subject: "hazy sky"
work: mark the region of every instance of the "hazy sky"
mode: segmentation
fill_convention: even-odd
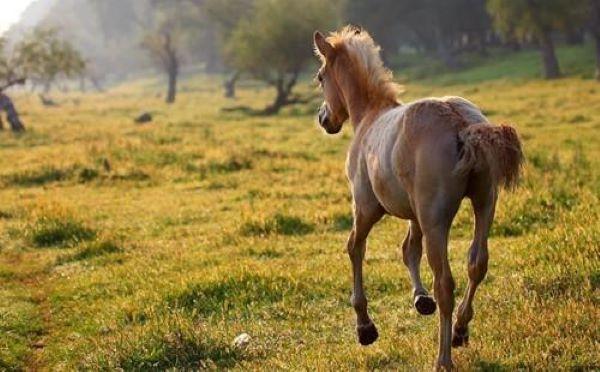
[[[7,29],[14,23],[18,21],[21,14],[25,9],[33,0],[0,0],[0,33],[3,33]]]

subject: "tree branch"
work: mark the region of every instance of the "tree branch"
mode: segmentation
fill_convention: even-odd
[[[1,86],[0,87],[0,92],[2,92],[12,86],[17,85],[24,85],[26,81],[26,78],[22,77],[20,78],[12,79],[10,80],[5,84]]]

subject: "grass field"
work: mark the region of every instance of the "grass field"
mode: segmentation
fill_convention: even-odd
[[[351,272],[344,245],[351,225],[349,192],[344,173],[345,152],[352,134],[349,126],[338,136],[326,138],[313,122],[317,103],[291,107],[275,118],[221,112],[222,107],[242,105],[265,106],[272,92],[252,86],[243,87],[236,102],[223,100],[217,81],[200,78],[185,82],[177,104],[167,107],[155,94],[162,86],[143,81],[100,94],[56,96],[62,106],[44,109],[33,96],[16,97],[29,132],[21,136],[0,132],[0,369],[21,370],[213,368],[319,370],[375,369],[430,370],[437,351],[437,317],[422,317],[412,308],[408,275],[397,253],[407,223],[386,217],[371,233],[365,269],[371,313],[380,330],[380,341],[366,349],[355,343],[354,313],[349,303]],[[407,84],[403,101],[430,95],[460,94],[480,105],[494,122],[513,122],[521,134],[528,159],[520,188],[513,193],[502,193],[490,243],[490,270],[477,295],[470,347],[454,351],[454,361],[462,369],[496,370],[531,369],[542,370],[600,368],[600,83],[575,76],[545,83],[524,75],[516,79],[483,79],[480,67],[472,69],[473,84],[466,72],[453,81],[450,76]],[[455,221],[450,249],[453,271],[460,296],[466,286],[466,255],[472,228],[471,207],[465,202]],[[153,111],[156,121],[141,127],[131,121],[142,110]],[[252,337],[246,348],[232,347],[232,339],[244,331]],[[431,273],[423,260],[424,281],[431,284]],[[537,62],[523,56],[524,64]]]

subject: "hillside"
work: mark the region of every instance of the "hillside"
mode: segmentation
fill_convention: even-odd
[[[356,346],[350,294],[350,274],[345,244],[352,219],[344,170],[345,153],[352,133],[349,127],[336,137],[325,137],[313,122],[318,100],[289,108],[275,118],[221,112],[221,108],[234,105],[265,106],[273,94],[255,84],[241,87],[237,101],[225,101],[217,79],[197,76],[184,82],[178,103],[166,107],[155,94],[163,91],[155,80],[124,85],[108,93],[58,96],[61,108],[43,108],[35,97],[19,96],[16,100],[30,129],[23,137],[0,132],[0,293],[0,369],[213,369],[429,370],[436,351],[437,317],[420,317],[412,307],[408,275],[396,251],[407,224],[386,218],[370,237],[365,275],[372,313],[379,326],[381,338],[372,348]],[[430,95],[463,95],[482,107],[492,121],[514,123],[523,139],[527,162],[521,186],[513,193],[502,193],[491,238],[489,274],[478,292],[469,348],[454,351],[456,364],[468,370],[584,370],[597,364],[599,267],[598,197],[600,188],[600,86],[593,80],[571,77],[548,82],[535,79],[536,61],[528,51],[515,57],[513,66],[502,59],[483,61],[466,72],[406,83],[403,101]],[[459,295],[466,286],[466,257],[472,229],[471,209],[465,202],[454,223],[450,253]],[[156,120],[147,126],[134,126],[132,118],[146,108],[153,110]],[[233,338],[244,331],[253,337],[245,349],[231,347]],[[587,70],[587,63],[573,56],[573,71]],[[424,282],[431,285],[430,271],[424,259]],[[303,83],[302,92],[314,92],[314,87]],[[506,76],[513,68],[525,75]]]

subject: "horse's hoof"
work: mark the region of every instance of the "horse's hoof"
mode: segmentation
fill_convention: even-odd
[[[453,331],[452,342],[452,347],[457,348],[463,346],[468,346],[469,340],[469,338],[468,329],[464,328],[465,329],[458,328],[457,330],[456,327]]]
[[[414,305],[418,312],[423,315],[430,315],[434,313],[436,309],[436,303],[434,299],[430,296],[426,295],[417,295],[414,301]]]
[[[358,339],[360,344],[364,346],[367,346],[375,342],[378,338],[378,332],[373,322],[369,322],[368,324],[364,325],[358,325],[357,328]]]

